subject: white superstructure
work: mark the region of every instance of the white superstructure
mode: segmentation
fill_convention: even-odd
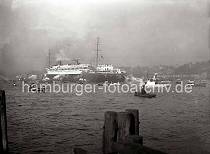
[[[107,73],[114,73],[119,74],[123,72],[118,68],[114,68],[112,64],[99,64],[96,69],[98,71],[96,72]]]
[[[47,74],[52,75],[79,75],[83,73],[84,72],[88,72],[90,69],[90,64],[80,64],[72,65],[66,64],[68,65],[59,65],[53,66],[49,68],[47,68]]]
[[[109,64],[99,64],[96,69],[97,71],[102,72],[109,72],[113,71],[114,68],[113,65]]]

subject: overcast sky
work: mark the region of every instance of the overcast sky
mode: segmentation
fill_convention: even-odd
[[[12,5],[12,9],[15,13],[15,21],[12,27],[14,34],[10,35],[13,41],[18,41],[16,49],[19,54],[15,61],[21,65],[30,62],[34,69],[38,61],[42,61],[39,67],[42,67],[48,52],[48,48],[52,47],[56,42],[68,40],[69,44],[68,48],[64,51],[67,57],[71,59],[80,57],[83,62],[89,62],[94,59],[95,53],[96,37],[99,36],[101,43],[100,47],[102,51],[99,53],[104,56],[103,63],[111,63],[121,65],[155,65],[164,64],[173,65],[210,59],[210,52],[208,47],[209,37],[209,21],[208,10],[208,0],[115,0],[15,0]],[[36,58],[36,62],[31,62],[35,60]]]

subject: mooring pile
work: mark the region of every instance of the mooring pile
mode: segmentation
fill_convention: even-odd
[[[143,145],[143,137],[139,135],[139,123],[140,125],[139,118],[139,111],[135,109],[128,109],[124,112],[119,112],[107,111],[105,114],[104,130],[103,137],[103,153],[106,154],[158,154],[162,154],[164,153],[144,146]]]
[[[1,90],[0,91],[0,153],[7,153],[8,151],[8,146],[7,131],[7,125],[6,110],[6,102],[5,91]]]

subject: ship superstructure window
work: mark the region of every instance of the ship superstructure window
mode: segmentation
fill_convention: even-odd
[[[98,65],[97,69],[96,67],[97,71],[104,72],[109,72],[110,70],[110,72],[114,70],[112,69],[114,69],[112,65],[108,64],[103,64],[105,65]]]

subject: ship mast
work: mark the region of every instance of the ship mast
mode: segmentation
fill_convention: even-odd
[[[51,55],[50,50],[49,48],[48,56],[49,60],[48,58],[49,62],[48,60],[49,63],[48,64],[50,68],[51,64]]]
[[[97,38],[96,51],[96,68],[98,66],[99,58],[99,42],[100,38],[98,36]]]

